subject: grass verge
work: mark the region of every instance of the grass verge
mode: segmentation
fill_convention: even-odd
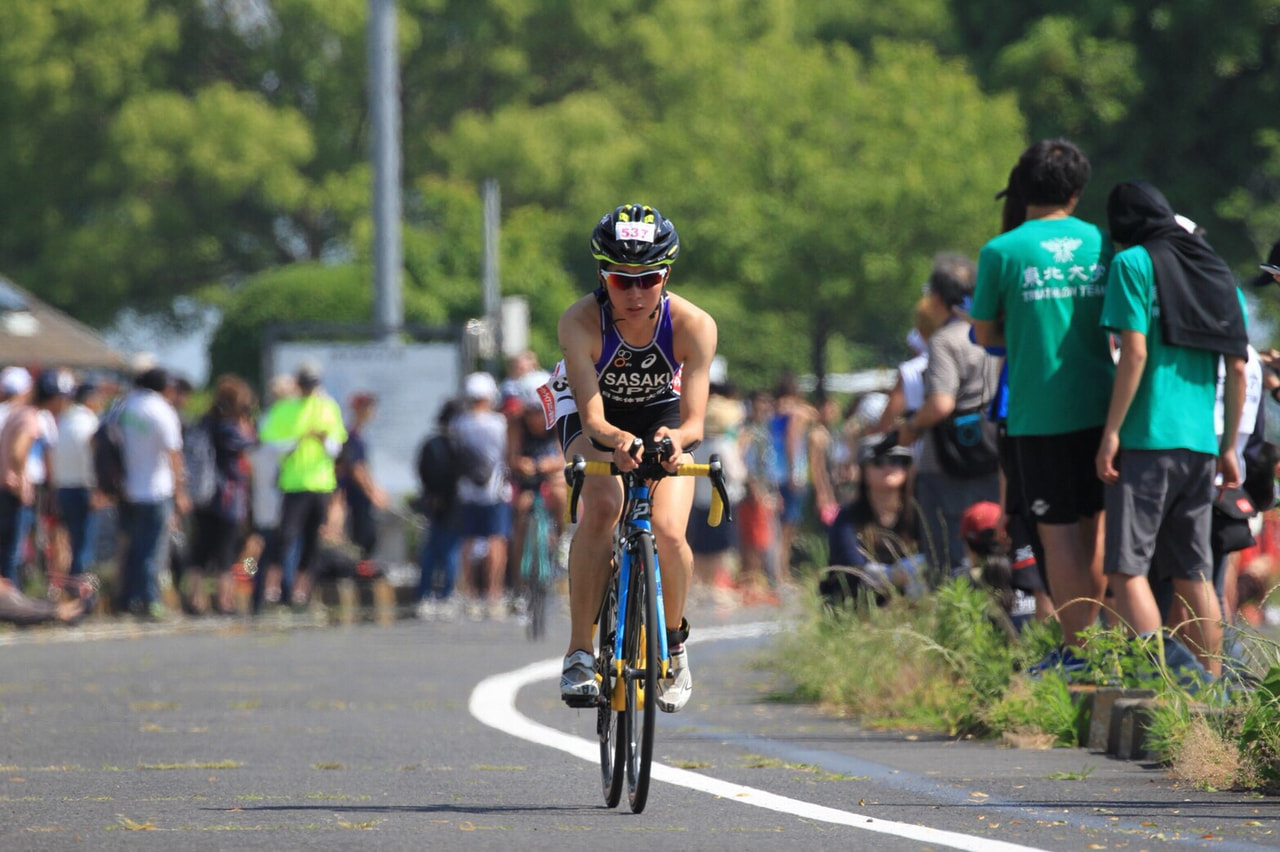
[[[1055,625],[1030,625],[1017,637],[1004,628],[991,593],[963,582],[951,582],[919,602],[896,599],[879,608],[864,601],[848,610],[832,611],[814,593],[806,603],[807,614],[795,632],[785,635],[773,650],[767,665],[787,677],[790,687],[780,698],[817,704],[869,727],[938,731],[954,736],[1039,738],[1067,748],[1080,745],[1088,738],[1088,703],[1055,672],[1033,680],[1019,673],[1061,641]],[[1280,791],[1280,645],[1255,636],[1251,639],[1253,667],[1266,673],[1254,684],[1251,678],[1207,684],[1191,683],[1152,661],[1151,640],[1128,639],[1118,631],[1093,627],[1086,633],[1085,651],[1094,684],[1154,689],[1156,706],[1148,721],[1148,745],[1176,776],[1205,788]]]

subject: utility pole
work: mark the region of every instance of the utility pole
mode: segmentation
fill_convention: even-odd
[[[383,342],[396,341],[403,324],[402,265],[401,135],[400,88],[396,26],[396,0],[370,0],[370,14],[368,34],[369,72],[368,94],[370,103],[372,137],[374,245],[374,321]]]
[[[501,300],[499,267],[500,189],[497,180],[491,178],[484,181],[482,190],[483,200],[483,228],[484,246],[482,278],[484,318],[490,337],[492,351],[485,359],[492,359],[495,372],[501,373],[502,342],[501,337]]]

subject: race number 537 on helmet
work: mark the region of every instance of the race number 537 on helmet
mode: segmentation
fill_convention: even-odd
[[[591,239],[592,257],[603,263],[639,266],[665,266],[674,263],[679,251],[679,238],[674,225],[655,208],[637,203],[620,206],[600,219],[593,231]]]

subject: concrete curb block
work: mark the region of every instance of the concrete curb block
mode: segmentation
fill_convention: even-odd
[[[1146,747],[1147,731],[1155,701],[1155,690],[1107,687],[1073,687],[1072,691],[1076,693],[1085,704],[1089,717],[1089,726],[1086,746],[1089,750],[1104,752],[1123,760],[1146,760],[1154,757]]]

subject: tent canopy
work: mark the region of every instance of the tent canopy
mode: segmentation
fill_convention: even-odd
[[[33,367],[61,366],[76,369],[123,369],[128,361],[125,356],[108,345],[103,337],[94,330],[41,301],[0,274],[0,364]]]

